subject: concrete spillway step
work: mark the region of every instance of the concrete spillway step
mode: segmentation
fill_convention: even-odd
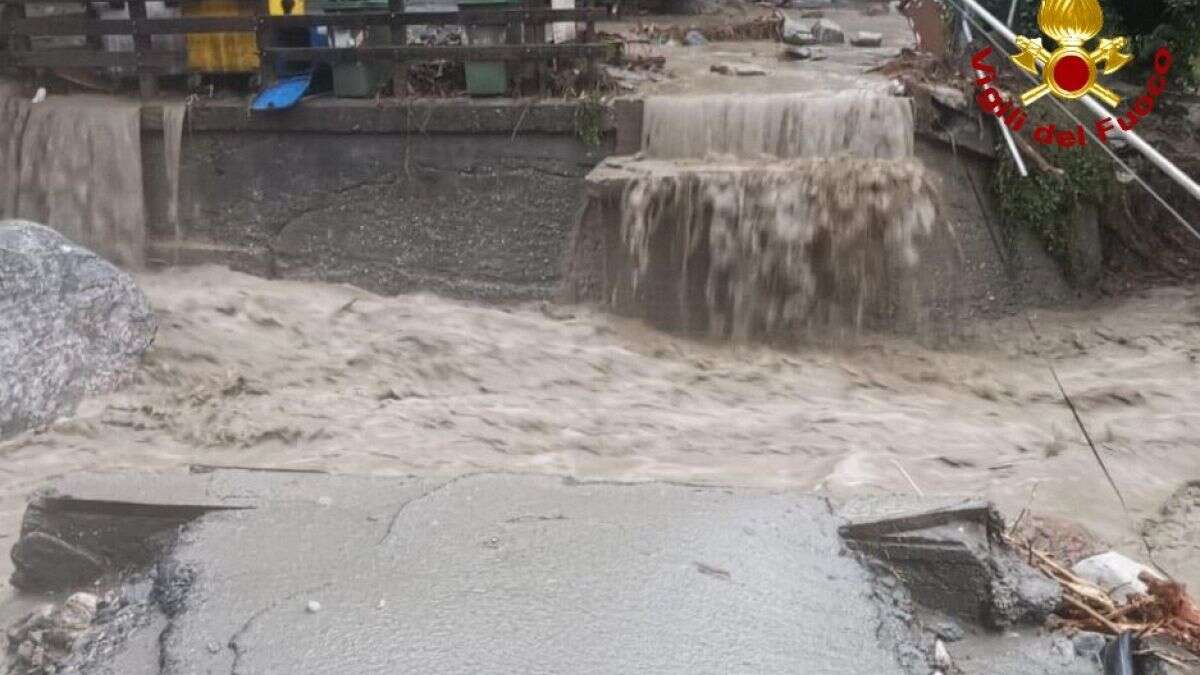
[[[928,111],[914,118],[915,101],[874,90],[833,93],[673,97],[655,97],[621,107],[623,124],[617,143],[626,156],[606,158],[586,178],[586,202],[568,251],[564,293],[569,300],[598,303],[666,329],[739,339],[760,337],[786,343],[824,337],[845,338],[866,329],[941,337],[955,332],[960,318],[1003,312],[1016,305],[1065,293],[1062,275],[1029,232],[1006,233],[1007,257],[993,245],[997,219],[986,196],[990,170],[976,148],[932,134]],[[953,123],[938,121],[943,136]],[[1005,269],[1005,256],[1020,269]],[[1011,279],[1029,280],[1024,288]]]

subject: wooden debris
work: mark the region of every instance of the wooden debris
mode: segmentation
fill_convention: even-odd
[[[1200,657],[1200,608],[1187,594],[1183,584],[1172,580],[1164,580],[1143,572],[1139,578],[1148,587],[1148,593],[1133,595],[1125,606],[1118,606],[1107,591],[1079,577],[1021,538],[1008,535],[1003,535],[1007,542],[1027,554],[1030,564],[1059,583],[1063,593],[1064,605],[1060,610],[1066,627],[1114,635],[1133,630],[1139,638],[1160,636]]]

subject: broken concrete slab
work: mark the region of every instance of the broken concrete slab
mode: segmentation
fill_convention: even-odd
[[[838,521],[822,498],[663,484],[632,485],[590,484],[550,477],[483,475],[440,481],[220,471],[192,477],[217,505],[232,497],[253,508],[209,512],[184,527],[175,545],[156,562],[156,587],[177,588],[178,603],[159,641],[127,641],[128,649],[160,648],[169,672],[576,672],[817,671],[837,673],[901,672],[890,646],[877,641],[878,608],[870,596],[870,573],[842,552],[836,532]],[[150,662],[126,652],[110,658],[129,663]],[[107,496],[120,477],[97,487]],[[310,600],[321,604],[319,613],[305,611]]]
[[[871,520],[861,520],[842,527],[840,532],[852,549],[863,552],[900,571],[915,599],[928,607],[1001,628],[1020,623],[1040,625],[1058,606],[1062,596],[1058,585],[1027,565],[1001,541],[1003,523],[998,513],[986,502],[968,502],[952,506]]]
[[[71,477],[38,492],[31,499],[23,518],[21,535],[12,548],[11,555],[15,568],[11,584],[25,590],[59,590],[86,585],[106,575],[115,575],[127,569],[148,565],[172,542],[179,527],[208,512],[251,507],[245,499],[217,500],[204,492],[204,481],[186,476],[163,477],[134,493],[127,484],[122,488],[101,477]]]
[[[786,44],[797,46],[805,46],[817,44],[818,40],[811,32],[812,24],[807,22],[799,22],[785,17],[780,31],[782,41]]]

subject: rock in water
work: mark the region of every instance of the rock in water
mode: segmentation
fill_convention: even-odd
[[[782,41],[786,44],[794,46],[806,46],[816,44],[818,41],[811,31],[812,26],[809,24],[798,22],[785,18],[781,29]]]
[[[881,33],[858,31],[850,41],[850,45],[858,47],[877,47],[881,46],[883,37]]]
[[[0,439],[71,413],[83,396],[112,390],[125,382],[154,337],[157,325],[146,298],[130,276],[88,250],[76,245],[51,229],[27,221],[0,221],[0,338]]]
[[[811,32],[821,44],[841,44],[845,42],[845,33],[839,24],[831,20],[822,18],[812,25]]]

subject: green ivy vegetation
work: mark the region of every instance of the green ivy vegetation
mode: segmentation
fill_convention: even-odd
[[[605,109],[600,92],[593,89],[580,96],[578,100],[575,115],[575,124],[576,134],[580,141],[590,147],[600,146],[602,135]]]
[[[993,185],[1010,244],[1018,227],[1027,228],[1037,234],[1052,257],[1069,270],[1069,254],[1072,246],[1073,216],[1080,203],[1100,204],[1115,187],[1111,169],[1099,151],[1076,147],[1063,150],[1044,149],[1043,153],[1051,164],[1063,170],[1063,175],[1031,169],[1027,177],[1021,177],[1011,159],[1004,153],[993,178]]]

